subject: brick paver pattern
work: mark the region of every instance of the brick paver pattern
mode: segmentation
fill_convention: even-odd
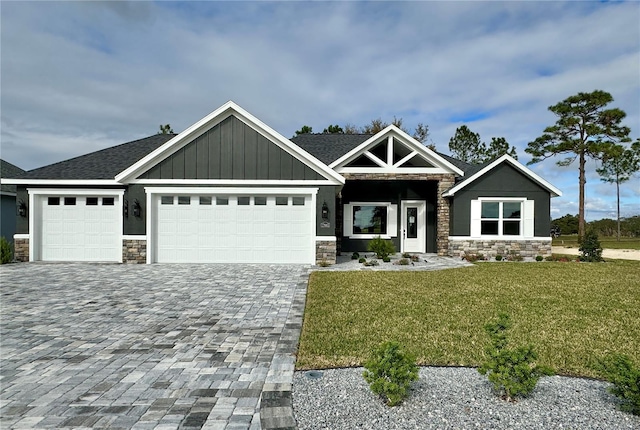
[[[65,428],[156,429],[199,428],[260,429],[260,397],[289,314],[296,291],[309,267],[280,265],[122,265],[100,264],[24,264],[3,265],[0,269],[0,360],[0,428]]]

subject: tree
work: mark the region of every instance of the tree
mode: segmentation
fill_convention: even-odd
[[[326,128],[323,131],[324,134],[343,134],[345,133],[343,129],[339,125],[335,124],[337,125],[330,125]]]
[[[174,132],[170,125],[171,124],[162,125],[162,124],[159,126],[160,130],[157,134],[173,134]]]
[[[567,158],[556,162],[560,166],[569,166],[578,158],[579,172],[579,225],[578,234],[580,239],[584,237],[585,231],[584,209],[586,176],[586,158],[602,159],[613,144],[628,141],[629,128],[620,124],[627,114],[618,108],[608,109],[604,108],[614,100],[611,94],[597,89],[591,93],[578,93],[548,108],[552,112],[558,117],[555,125],[545,128],[543,135],[530,142],[524,151],[534,156],[528,164],[536,163],[558,154],[570,154]]]
[[[629,180],[634,173],[640,170],[640,137],[631,145],[630,149],[626,149],[623,145],[613,145],[607,152],[602,160],[602,166],[596,170],[601,177],[602,181],[616,184],[617,207],[617,241],[620,241],[620,184]]]
[[[414,132],[413,137],[415,139],[424,144],[428,139],[429,133],[429,129],[428,125],[424,125],[423,123],[418,123]]]
[[[358,134],[361,132],[359,127],[356,126],[350,123],[346,123],[344,127],[344,133],[347,134]]]
[[[560,218],[552,220],[552,225],[557,226],[560,230],[560,234],[565,235],[578,234],[578,216],[570,215],[572,214],[568,214]]]
[[[480,135],[471,131],[466,125],[457,128],[455,134],[449,141],[449,149],[452,154],[452,156],[466,163],[479,164],[485,161],[486,146],[480,139]]]
[[[488,148],[486,149],[484,159],[485,157],[485,162],[502,156],[507,154],[517,160],[518,158],[516,152],[515,146],[510,146],[504,137],[492,137],[491,142]]]
[[[370,124],[365,125],[362,129],[362,133],[365,134],[375,134],[381,131],[386,128],[389,124],[385,122],[382,121],[380,117],[376,119],[372,120]]]
[[[295,135],[294,137],[299,135],[302,134],[309,134],[313,133],[312,128],[312,127],[305,125],[303,125],[300,130],[295,131]]]

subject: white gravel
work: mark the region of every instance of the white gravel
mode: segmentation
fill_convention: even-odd
[[[336,369],[317,371],[323,373],[319,379],[310,379],[306,372],[296,372],[293,381],[293,408],[299,429],[495,429],[640,429],[640,417],[618,411],[616,398],[607,392],[608,383],[594,380],[555,376],[542,378],[532,395],[515,403],[506,402],[496,396],[486,378],[478,373],[475,368],[425,367],[420,369],[418,381],[413,384],[411,394],[402,405],[391,408],[384,405],[380,398],[373,394],[362,376],[363,368]]]

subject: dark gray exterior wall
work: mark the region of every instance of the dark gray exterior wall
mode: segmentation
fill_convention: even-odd
[[[534,201],[534,233],[536,237],[548,237],[550,233],[550,192],[536,183],[507,163],[503,163],[454,194],[451,207],[450,228],[452,236],[470,236],[471,201],[481,197],[509,197],[526,198]]]
[[[147,214],[145,186],[138,184],[134,184],[127,187],[124,196],[124,201],[128,203],[128,216],[124,217],[123,233],[126,235],[146,235],[146,220]],[[135,217],[133,214],[133,208],[136,200],[140,203],[141,210],[140,213],[140,217]]]
[[[230,116],[140,176],[139,179],[228,179],[301,180],[323,180],[323,176],[288,153],[234,116]]]
[[[388,181],[373,180],[369,181],[348,180],[342,191],[342,204],[347,204],[353,202],[387,202],[398,205],[397,218],[398,231],[401,227],[401,200],[426,200],[426,228],[426,250],[430,253],[437,253],[436,244],[436,203],[437,181],[404,181],[400,180]],[[341,252],[366,252],[370,239],[352,239],[343,235],[341,239]],[[391,239],[398,251],[400,250],[400,234],[396,237]]]
[[[17,216],[14,212],[14,216],[16,216],[16,234],[29,234],[29,214],[31,209],[29,206],[29,196],[26,187],[22,186],[17,186],[17,190],[16,201],[24,201],[27,207],[27,216],[23,217]]]
[[[0,236],[4,237],[9,242],[13,242],[13,236],[16,231],[16,214],[17,210],[16,203],[16,196],[4,194],[0,196]]]

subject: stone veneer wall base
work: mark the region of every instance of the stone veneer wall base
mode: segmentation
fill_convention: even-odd
[[[14,260],[18,262],[29,262],[29,239],[14,239]]]
[[[544,256],[550,256],[552,253],[552,244],[551,240],[530,239],[524,240],[500,240],[468,239],[456,240],[455,237],[449,237],[449,256],[461,257],[467,254],[483,254],[485,257],[493,259],[497,254],[506,257],[512,253],[527,257],[534,258],[539,255]]]
[[[325,263],[332,264],[336,264],[337,245],[337,241],[334,240],[330,241],[316,240],[316,264]]]
[[[136,264],[145,264],[146,262],[147,243],[146,240],[128,239],[123,239],[122,252],[122,257],[123,263]]]

